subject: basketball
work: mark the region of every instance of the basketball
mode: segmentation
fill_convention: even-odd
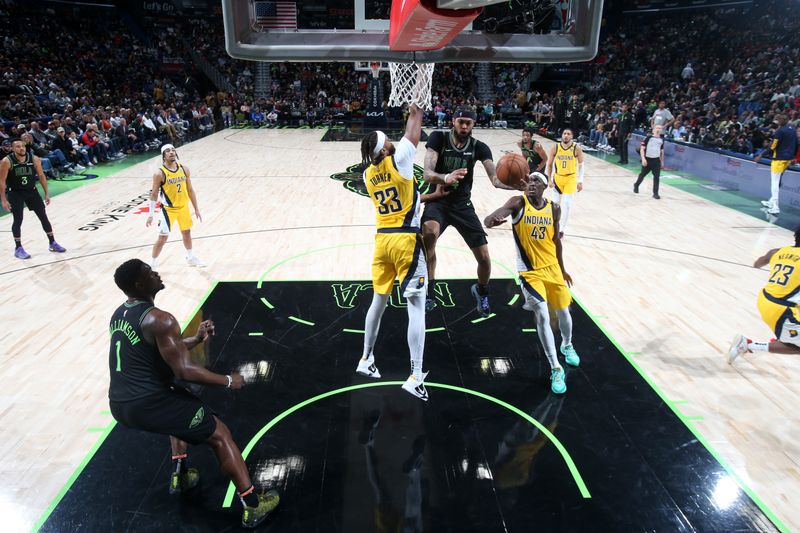
[[[522,154],[516,153],[508,153],[501,157],[497,165],[496,170],[497,176],[499,180],[508,186],[517,188],[526,181],[529,173],[529,165],[527,160]]]

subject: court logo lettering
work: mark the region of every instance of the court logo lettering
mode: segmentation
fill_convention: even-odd
[[[95,231],[108,224],[119,220],[124,217],[144,202],[149,200],[150,193],[144,193],[129,201],[110,210],[100,213],[97,212],[93,213],[102,215],[78,228],[79,231]]]

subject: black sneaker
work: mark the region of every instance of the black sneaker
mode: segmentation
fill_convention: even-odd
[[[659,193],[654,193],[653,196],[654,199],[658,199],[662,198],[657,194]]]
[[[478,291],[478,283],[472,285],[471,289],[471,293],[476,300],[476,309],[479,315],[484,318],[488,317],[491,313],[488,294],[486,295],[481,295]]]
[[[636,184],[634,184],[633,188],[633,192],[638,194],[639,192],[639,186]]]
[[[200,478],[198,470],[194,468],[188,468],[186,472],[182,474],[174,471],[171,476],[169,490],[169,494],[180,494],[194,488],[199,484]]]
[[[437,303],[435,299],[436,298],[426,297],[425,308],[428,313],[437,307]]]
[[[278,491],[271,490],[266,493],[258,495],[259,502],[257,507],[252,507],[244,506],[241,525],[245,528],[251,529],[256,527],[261,524],[278,505],[280,501],[280,497]]]

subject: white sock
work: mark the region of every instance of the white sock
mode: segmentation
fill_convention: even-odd
[[[572,333],[573,323],[569,309],[569,307],[556,311],[558,319],[560,332],[562,337],[561,345],[563,348],[572,344]]]
[[[749,339],[747,341],[747,346],[748,350],[753,351],[769,351],[769,342],[756,342]]]
[[[364,347],[362,355],[362,359],[368,359],[372,352],[378,333],[381,319],[389,298],[388,294],[385,295],[374,293],[372,302],[366,316],[365,325]]]
[[[422,374],[423,358],[425,338],[425,293],[421,292],[407,297],[408,326],[407,337],[410,352],[411,372],[419,382],[423,380]]]
[[[186,250],[187,254],[186,257],[188,258],[192,258],[194,257],[192,249],[188,249]]]
[[[561,210],[561,214],[559,222],[559,230],[565,233],[574,195],[572,194],[563,194],[560,202]]]
[[[157,261],[158,261],[156,257],[151,257],[149,264],[151,270],[155,270],[157,266]]]
[[[550,326],[548,306],[546,302],[540,302],[534,306],[535,318],[536,316],[537,332],[543,349],[552,369],[560,369],[561,367],[557,356],[554,337]]]

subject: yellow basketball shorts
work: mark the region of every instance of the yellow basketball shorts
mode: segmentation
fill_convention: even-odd
[[[395,279],[400,280],[401,294],[405,297],[420,293],[424,294],[427,289],[427,267],[421,235],[417,233],[377,233],[375,237],[375,248],[372,266],[372,277],[374,291],[379,294],[390,294],[392,290]]]
[[[189,208],[190,207],[186,206],[179,208],[171,208],[162,206],[161,211],[161,217],[159,221],[159,233],[163,235],[169,234],[176,223],[182,232],[189,229],[193,226],[193,223]]]
[[[557,264],[531,271],[519,272],[522,292],[525,300],[524,308],[528,309],[545,300],[551,310],[556,311],[567,308],[571,304],[572,298],[559,266]]]
[[[772,160],[770,165],[771,173],[776,173],[781,174],[791,165],[792,161],[790,160]]]
[[[797,307],[782,305],[771,301],[766,297],[762,291],[759,295],[757,305],[762,318],[778,340],[784,343],[800,346],[800,314]]]
[[[577,178],[576,174],[561,175],[556,173],[554,177],[555,188],[558,193],[563,194],[573,194],[577,192]]]

